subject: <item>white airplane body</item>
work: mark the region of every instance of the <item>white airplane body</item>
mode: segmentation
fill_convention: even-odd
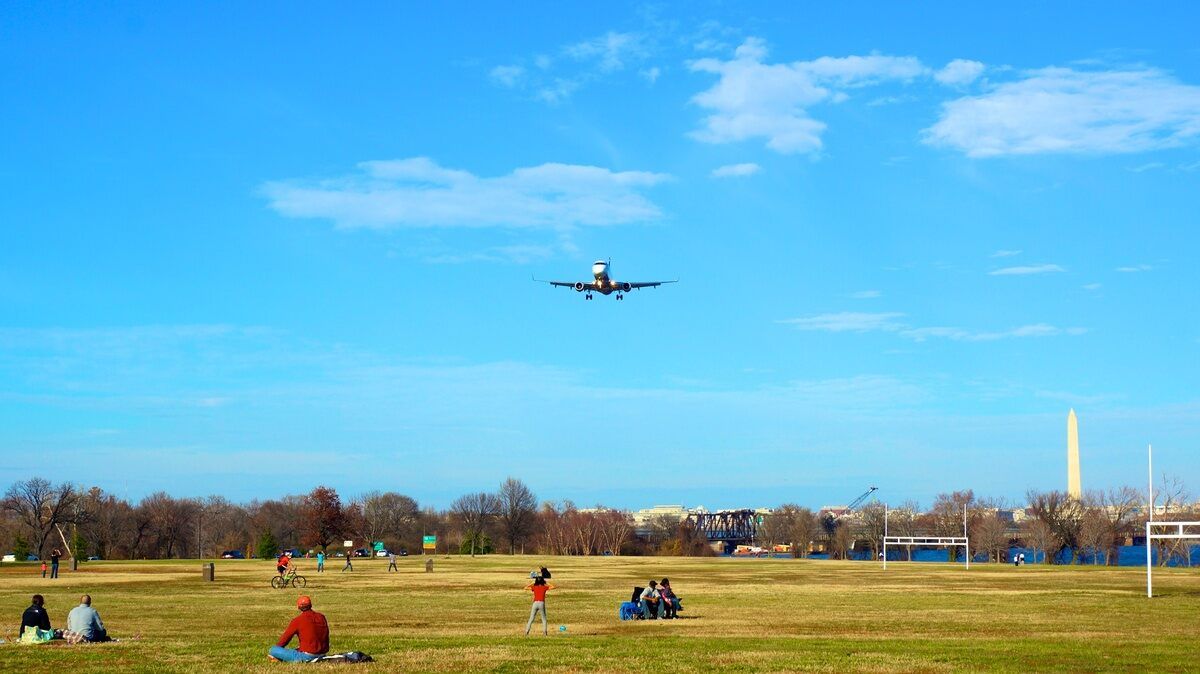
[[[656,287],[664,284],[677,282],[679,280],[644,282],[623,282],[613,280],[609,274],[611,260],[598,260],[592,264],[593,281],[543,281],[557,287],[572,287],[578,292],[586,292],[585,299],[592,300],[592,292],[598,292],[604,295],[616,294],[616,299],[623,300],[623,294],[632,290],[649,287]]]

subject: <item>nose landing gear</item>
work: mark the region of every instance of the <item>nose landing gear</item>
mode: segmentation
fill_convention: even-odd
[[[588,300],[592,300],[593,298],[591,293],[590,292],[585,295],[585,299]]]
[[[623,300],[623,294],[619,293],[618,293],[616,297],[617,300]]]

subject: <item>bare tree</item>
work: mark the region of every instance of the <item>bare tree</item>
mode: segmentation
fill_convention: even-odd
[[[1034,517],[1045,523],[1053,533],[1052,546],[1047,549],[1047,559],[1053,559],[1061,550],[1069,548],[1072,552],[1072,564],[1079,552],[1079,533],[1082,520],[1083,509],[1080,501],[1071,497],[1064,492],[1055,491],[1045,492],[1030,491],[1028,495],[1029,509]]]
[[[496,495],[482,492],[461,496],[452,503],[450,510],[451,515],[463,530],[464,534],[470,541],[471,557],[475,555],[477,544],[481,539],[487,528],[499,511],[499,503]]]
[[[972,490],[965,490],[939,494],[935,499],[929,513],[931,517],[935,535],[945,537],[965,536],[964,528],[967,511],[974,505],[976,500]],[[951,546],[948,550],[949,561],[956,561],[958,550]]]
[[[355,518],[356,531],[365,541],[386,541],[392,544],[405,540],[413,531],[419,518],[420,511],[417,502],[408,496],[393,492],[372,491],[361,496],[355,504],[360,516]]]
[[[1006,561],[1010,542],[1008,531],[1008,522],[1001,518],[997,511],[984,513],[973,522],[970,531],[971,537],[970,542],[972,550],[988,552],[989,561],[1000,562]]]
[[[537,504],[536,495],[521,481],[509,476],[501,486],[498,495],[499,514],[498,519],[500,533],[508,545],[508,553],[514,555],[519,545],[523,548],[523,544],[533,532],[536,520]]]
[[[794,511],[791,517],[791,528],[789,532],[789,537],[792,547],[792,556],[807,558],[810,552],[813,542],[817,537],[821,529],[817,515],[810,509],[793,506]]]
[[[633,523],[632,518],[628,512],[614,510],[605,508],[601,506],[598,510],[604,552],[610,552],[614,555],[620,555],[622,547],[630,540],[633,530]]]
[[[872,559],[878,558],[880,552],[885,530],[885,517],[888,517],[885,505],[877,501],[873,501],[859,509],[859,532],[871,551]]]
[[[1035,561],[1038,553],[1042,551],[1044,563],[1053,563],[1053,556],[1049,553],[1055,547],[1055,536],[1051,528],[1042,519],[1031,518],[1022,522],[1020,526],[1022,540],[1025,545],[1033,549]]]
[[[70,523],[77,513],[76,506],[79,495],[76,489],[68,482],[55,486],[43,478],[31,478],[14,484],[8,489],[2,503],[4,510],[11,513],[29,533],[33,548],[39,556],[43,556],[49,539],[59,525]]]

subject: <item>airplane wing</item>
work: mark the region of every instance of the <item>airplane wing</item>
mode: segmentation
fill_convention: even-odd
[[[574,282],[553,281],[538,279],[531,277],[531,280],[538,282],[544,282],[556,287],[575,287],[576,283]],[[585,282],[585,287],[590,287],[592,283]]]
[[[637,289],[647,287],[656,287],[665,284],[674,283],[678,282],[678,278],[674,280],[650,282],[632,282],[628,285],[633,289]]]

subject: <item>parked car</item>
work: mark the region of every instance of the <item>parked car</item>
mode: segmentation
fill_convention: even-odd
[[[371,556],[369,551],[365,549],[360,548],[353,551],[353,557],[369,557]]]
[[[385,550],[378,550],[374,553],[376,557],[386,557],[390,555],[389,551]]]
[[[87,557],[87,561],[100,561],[103,559],[99,556],[95,555]]]
[[[402,548],[399,552],[399,556],[408,556],[407,550]]]
[[[245,559],[245,553],[241,550],[227,550],[222,553],[221,557],[224,559]]]
[[[0,561],[5,562],[16,562],[16,556],[14,552],[9,554],[4,554]]]

